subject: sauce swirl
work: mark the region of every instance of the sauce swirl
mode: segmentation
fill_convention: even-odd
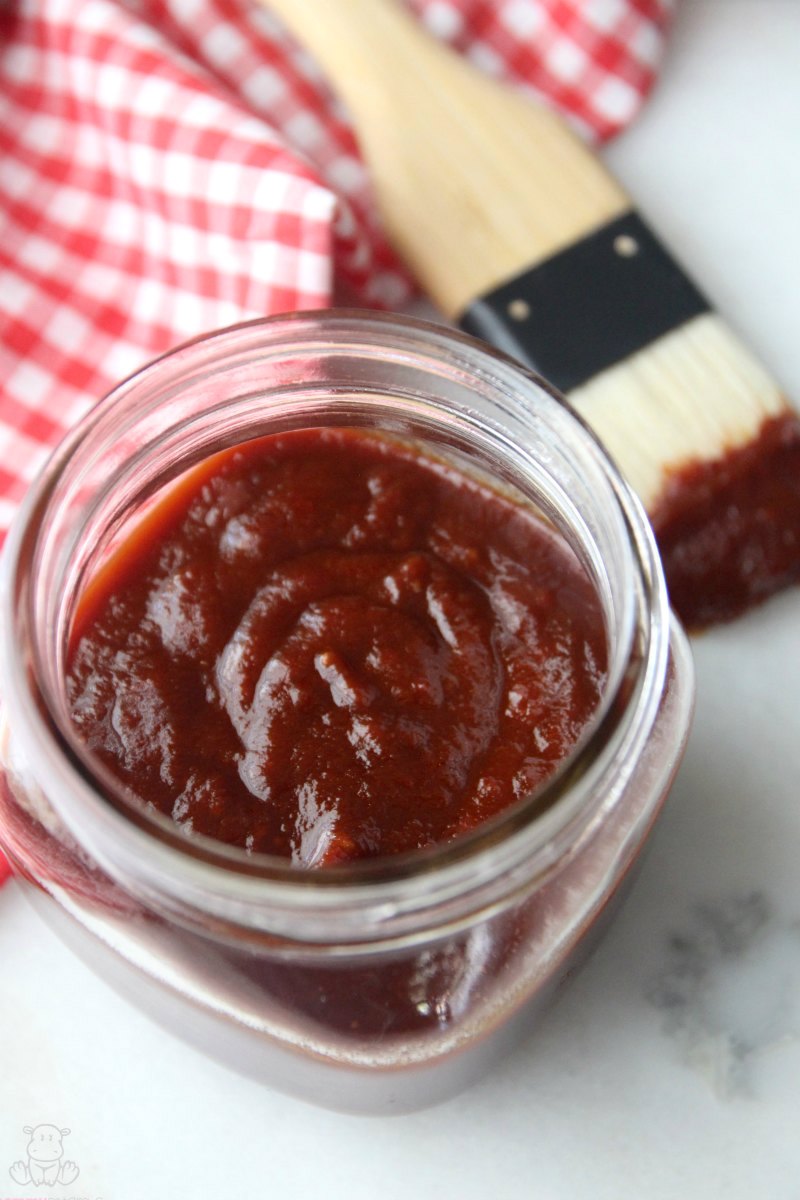
[[[504,809],[550,775],[573,746],[597,705],[605,681],[606,647],[602,613],[592,585],[572,552],[529,508],[413,446],[353,430],[311,429],[257,440],[215,458],[145,518],[140,534],[118,550],[85,594],[74,622],[67,690],[74,724],[89,747],[145,805],[153,805],[182,827],[249,850],[284,856],[299,867],[311,868],[413,850],[450,840]]]

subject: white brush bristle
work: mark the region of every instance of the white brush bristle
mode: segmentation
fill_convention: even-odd
[[[651,512],[660,497],[670,473],[690,463],[712,461],[754,440],[765,420],[788,410],[788,404],[776,383],[717,314],[700,315],[568,394],[570,400],[598,434],[645,505]]]

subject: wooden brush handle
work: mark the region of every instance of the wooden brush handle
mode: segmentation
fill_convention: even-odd
[[[264,0],[322,66],[335,90],[346,102],[370,170],[389,237],[423,288],[447,316],[457,317],[475,299],[628,210],[632,204],[623,190],[558,116],[486,76],[432,37],[394,0]]]

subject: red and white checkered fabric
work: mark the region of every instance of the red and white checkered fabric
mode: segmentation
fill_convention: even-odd
[[[363,304],[393,307],[409,297],[409,281],[383,238],[348,120],[314,65],[254,0],[0,0],[0,541],[21,495],[49,449],[91,403],[144,361],[189,336],[256,315],[328,305],[340,280]],[[482,67],[556,104],[589,138],[606,139],[630,120],[653,81],[673,0],[409,0],[422,21]]]

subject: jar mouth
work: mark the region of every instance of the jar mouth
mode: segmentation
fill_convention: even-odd
[[[103,867],[130,877],[144,863],[150,886],[186,885],[197,894],[212,892],[226,914],[240,914],[240,905],[287,903],[308,909],[344,904],[352,892],[402,913],[463,893],[465,879],[482,886],[491,875],[513,888],[514,873],[534,856],[542,876],[586,837],[623,787],[627,765],[649,734],[661,700],[669,653],[669,610],[657,550],[643,509],[594,435],[562,398],[535,374],[466,335],[416,319],[346,309],[250,321],[191,341],[150,363],[101,401],[58,448],[29,494],[9,537],[2,570],[3,669],[30,760],[41,766],[43,790],[77,839],[88,845]],[[405,854],[310,870],[180,830],[168,816],[146,810],[82,744],[67,713],[63,683],[70,604],[92,559],[78,554],[79,538],[98,546],[142,497],[142,462],[153,463],[146,483],[151,492],[213,451],[270,432],[309,427],[308,422],[363,425],[397,434],[434,435],[454,453],[494,456],[508,485],[525,478],[543,512],[572,540],[602,595],[609,628],[609,675],[601,704],[572,751],[551,776],[525,798],[454,841]],[[578,504],[569,486],[572,475],[583,480],[594,507]],[[362,374],[355,381],[345,368],[356,361]]]

